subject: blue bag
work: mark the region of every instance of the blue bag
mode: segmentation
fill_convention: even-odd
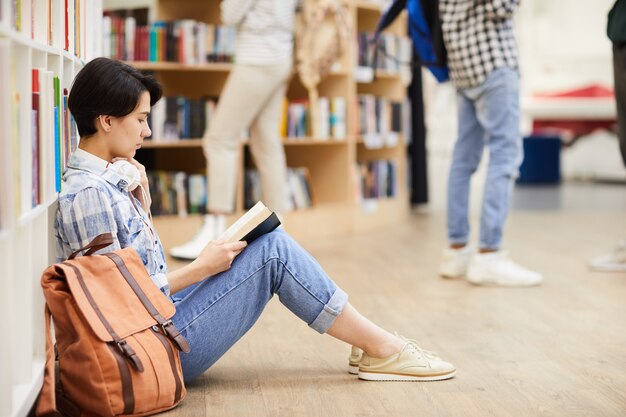
[[[405,7],[408,13],[408,30],[414,46],[413,66],[426,66],[439,82],[449,81],[449,71],[447,65],[447,54],[445,48],[439,15],[437,0],[395,0],[383,14],[378,22],[373,41],[377,43],[380,32],[390,25]]]

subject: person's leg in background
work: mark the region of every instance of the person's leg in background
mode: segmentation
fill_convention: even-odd
[[[489,152],[489,163],[485,183],[481,216],[479,251],[472,259],[468,267],[467,278],[469,282],[476,284],[515,286],[523,286],[538,285],[542,280],[541,275],[520,266],[509,259],[507,253],[500,250],[504,225],[508,214],[513,184],[522,160],[522,140],[520,131],[519,84],[519,73],[515,70],[507,67],[494,70],[480,87],[472,90],[469,94],[474,95],[477,118],[486,133]]]
[[[249,142],[250,150],[260,175],[262,193],[264,204],[273,211],[280,213],[291,210],[287,181],[287,168],[284,148],[280,134],[280,126],[281,114],[292,67],[291,62],[276,65],[273,69],[278,78],[283,77],[284,81],[263,106],[260,112],[252,123]]]
[[[626,43],[621,44],[613,44],[613,56],[614,88],[616,101],[617,115],[617,132],[622,160],[626,168]],[[619,272],[626,272],[626,237],[618,243],[612,252],[597,257],[591,260],[589,264],[590,268],[596,271]]]
[[[326,274],[317,261],[283,231],[277,230],[255,240],[237,257],[229,270],[200,282],[187,291],[172,295],[177,310],[172,320],[191,346],[191,352],[180,355],[185,381],[190,381],[203,373],[211,366],[252,327],[273,295],[277,294],[281,303],[313,329],[359,347],[365,351],[360,375],[361,379],[384,380],[437,380],[451,378],[455,373],[455,368],[432,353],[419,348],[414,341],[393,335],[368,320],[348,303],[348,296]],[[282,343],[295,343],[297,340],[286,340]]]
[[[483,152],[485,141],[485,132],[478,121],[474,102],[462,90],[457,93],[458,113],[458,136],[454,147],[448,182],[447,211],[447,224],[449,247],[444,249],[439,271],[440,275],[447,278],[455,278],[465,276],[473,251],[468,242],[470,230],[469,221],[469,207],[470,181],[480,162]]]
[[[243,132],[263,110],[268,101],[284,84],[283,71],[277,70],[277,66],[235,65],[220,96],[215,113],[210,122],[202,144],[208,163],[207,175],[208,185],[208,209],[209,214],[205,216],[202,228],[189,242],[171,249],[170,254],[175,257],[185,259],[195,259],[206,244],[220,235],[225,229],[225,215],[234,212],[239,159],[240,142]]]

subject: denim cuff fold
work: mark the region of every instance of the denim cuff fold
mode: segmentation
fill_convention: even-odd
[[[321,334],[324,334],[332,325],[338,316],[340,315],[348,301],[348,295],[341,288],[337,287],[334,294],[332,295],[330,299],[324,306],[322,310],[315,319],[309,326]]]

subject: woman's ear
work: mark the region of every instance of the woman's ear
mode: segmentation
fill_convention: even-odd
[[[108,115],[101,115],[97,117],[97,122],[100,126],[104,132],[110,132],[112,127],[111,121],[112,117]]]

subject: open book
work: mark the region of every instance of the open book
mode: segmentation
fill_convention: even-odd
[[[249,210],[226,230],[218,239],[229,242],[244,241],[250,243],[257,238],[266,233],[270,232],[280,225],[281,223],[276,214],[268,209],[263,203],[259,201]]]

